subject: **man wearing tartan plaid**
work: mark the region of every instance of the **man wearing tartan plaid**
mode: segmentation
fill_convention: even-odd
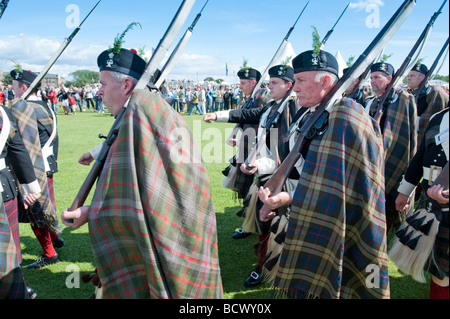
[[[396,200],[396,204],[399,211],[404,210],[408,202],[410,195],[419,184],[422,184],[423,192],[418,207],[416,207],[415,212],[430,204],[429,198],[435,199],[439,204],[435,203],[441,212],[436,214],[437,217],[431,219],[433,223],[439,224],[437,233],[434,233],[435,239],[431,255],[427,256],[428,260],[423,268],[431,275],[430,286],[430,299],[449,299],[449,222],[448,213],[449,209],[448,200],[448,189],[444,189],[443,185],[433,185],[436,179],[448,162],[449,156],[449,141],[448,137],[449,121],[449,110],[448,106],[442,111],[437,113],[429,119],[429,124],[424,133],[424,137],[420,144],[417,152],[413,158],[398,188],[399,195]],[[431,237],[432,232],[421,230],[421,227],[415,227],[421,231],[416,233],[422,238]],[[403,241],[405,244],[405,249],[410,251],[420,248],[406,245],[407,241]],[[440,195],[446,195],[447,198],[434,198],[431,194]],[[430,217],[418,224],[420,226],[426,223],[430,224]],[[410,215],[411,221],[407,220],[408,224],[413,225],[413,219]],[[396,233],[397,237],[402,238],[401,231]],[[415,233],[414,238],[418,238]],[[403,238],[406,238],[406,233]]]
[[[289,127],[300,108],[292,91],[294,80],[294,69],[286,64],[272,66],[268,72],[270,76],[269,86],[271,101],[262,107],[248,109],[230,110],[207,114],[203,120],[207,122],[214,121],[247,124],[258,124],[258,129],[256,135],[257,142],[253,148],[258,149],[258,143],[265,143],[265,145],[253,160],[254,162],[241,165],[240,169],[243,173],[254,177],[253,184],[244,203],[245,219],[242,228],[246,233],[258,233],[259,257],[256,268],[245,281],[245,287],[253,287],[262,283],[263,279],[261,275],[262,268],[267,251],[267,245],[269,236],[270,222],[261,223],[258,211],[262,205],[258,200],[257,191],[270,177],[276,169],[280,162],[286,158],[289,152]],[[286,214],[286,210],[278,212]],[[293,180],[297,179],[294,172]],[[267,136],[263,136],[267,129]],[[250,160],[247,157],[246,162]],[[268,123],[271,123],[267,128]]]
[[[0,299],[23,299],[28,298],[28,294],[20,266],[18,255],[14,239],[11,232],[11,228],[2,202],[0,204],[0,282]]]
[[[18,219],[17,196],[19,191],[16,180],[20,183],[20,190],[26,205],[32,205],[36,199],[40,196],[41,189],[34,173],[33,165],[26,149],[20,137],[12,115],[6,107],[0,105],[0,192],[3,198],[0,208],[0,299],[11,299],[34,298],[36,294],[33,289],[25,286],[20,267],[21,256]],[[10,165],[14,168],[14,173],[11,172]]]
[[[385,183],[386,205],[386,214],[388,230],[399,227],[401,221],[400,214],[396,209],[395,202],[398,193],[397,188],[409,164],[417,149],[417,132],[416,127],[417,113],[417,109],[414,96],[405,89],[393,90],[392,95],[393,97],[389,104],[383,106],[383,114],[380,121],[380,127],[382,131],[383,137],[385,161]],[[371,83],[374,96],[366,100],[365,110],[372,116],[375,116],[378,106],[378,98],[384,94],[394,74],[394,68],[390,63],[381,62],[371,65]],[[410,201],[414,201],[414,196],[412,196]],[[414,203],[410,203],[412,208]]]
[[[163,98],[160,93],[148,89],[134,90],[137,80],[145,70],[146,62],[131,50],[120,49],[116,51],[106,50],[98,58],[101,88],[98,93],[112,114],[116,115],[126,106],[117,137],[110,148],[98,180],[92,203],[72,212],[64,210],[62,217],[65,224],[72,227],[78,227],[88,222],[94,260],[101,285],[102,298],[158,299],[179,298],[223,298],[223,292],[219,265],[215,213],[213,207],[208,176],[190,130],[184,121]],[[73,224],[66,221],[73,218]]]
[[[312,139],[305,141],[305,147],[301,150],[303,162],[297,187],[294,193],[282,192],[272,197],[268,188],[260,188],[259,198],[271,209],[291,204],[291,214],[289,218],[284,244],[277,273],[273,284],[274,296],[293,298],[320,298],[324,299],[339,298],[390,298],[386,243],[386,226],[384,200],[383,147],[379,125],[364,111],[363,107],[351,99],[344,98],[335,102],[328,115],[328,120]],[[294,59],[295,81],[294,89],[300,105],[310,109],[305,114],[305,119],[323,101],[338,79],[338,64],[334,56],[326,51],[305,51]],[[265,221],[273,217],[272,213],[264,213],[259,217]]]
[[[449,100],[449,94],[441,87],[437,85],[427,85],[422,88],[421,92],[417,91],[422,82],[425,78],[428,72],[428,68],[425,64],[417,63],[408,74],[407,81],[408,88],[412,94],[416,97],[418,121],[418,144],[419,146],[424,137],[425,130],[427,129],[430,119],[433,115],[445,109]]]
[[[33,205],[25,209],[22,200],[22,196],[18,196],[19,222],[30,223],[32,229],[42,248],[42,256],[38,258],[36,262],[29,264],[26,268],[36,269],[59,262],[59,257],[55,249],[63,247],[65,243],[59,235],[59,230],[53,186],[53,175],[58,172],[57,160],[59,143],[57,131],[56,116],[44,101],[37,96],[38,84],[25,100],[20,100],[12,105],[11,112],[17,122],[19,133],[32,161],[35,174],[41,189],[41,196]],[[22,97],[38,75],[33,72],[24,70],[17,64],[15,69],[9,72],[13,80],[12,86],[16,96]]]
[[[10,110],[4,106],[0,106],[0,191],[3,200],[0,208],[4,210],[7,218],[3,220],[4,216],[0,216],[0,229],[0,237],[2,237],[0,247],[0,277],[0,299],[9,298],[22,298],[27,297],[14,288],[10,291],[7,287],[14,282],[9,276],[15,272],[20,273],[21,270],[9,271],[15,267],[11,265],[16,261],[16,254],[19,266],[22,261],[20,243],[18,215],[18,202],[17,198],[20,192],[23,204],[29,207],[40,197],[41,189],[35,175],[33,165],[27,150],[19,134],[18,129]],[[26,288],[33,299],[36,295],[33,289],[27,286]],[[8,234],[12,234],[13,244],[8,243],[10,235]],[[8,250],[15,245],[16,253]],[[10,232],[7,231],[6,226],[10,226]],[[5,288],[3,283],[7,283]]]

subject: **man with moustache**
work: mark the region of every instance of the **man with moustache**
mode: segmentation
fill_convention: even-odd
[[[258,193],[261,201],[272,210],[261,210],[261,220],[266,221],[274,217],[273,210],[280,206],[292,205],[279,265],[273,285],[274,297],[286,298],[389,298],[389,289],[384,208],[384,188],[383,161],[379,154],[383,153],[382,143],[379,125],[352,99],[344,98],[335,102],[328,114],[328,121],[309,139],[301,150],[302,162],[297,187],[293,193],[282,192],[272,197],[270,190],[262,187]],[[294,131],[292,138],[296,138],[296,125],[301,126],[328,94],[338,79],[338,64],[334,56],[327,52],[314,50],[303,52],[294,59],[295,81],[294,89],[300,105],[308,109],[293,127]],[[368,287],[366,268],[375,265],[379,271],[379,285],[375,287]]]
[[[91,205],[81,207],[73,211],[64,210],[61,217],[66,225],[77,228],[88,222],[94,258],[101,287],[97,291],[101,297],[111,299],[127,298],[132,299],[192,299],[223,298],[219,265],[215,215],[210,190],[210,183],[203,163],[198,161],[201,157],[198,148],[193,145],[193,137],[191,132],[186,140],[175,134],[178,128],[184,138],[190,129],[175,111],[149,83],[145,89],[137,90],[136,85],[146,67],[146,62],[135,53],[115,44],[113,49],[106,50],[100,54],[97,61],[100,71],[100,81],[102,85],[98,93],[113,115],[123,114],[117,135],[109,149],[98,179]],[[187,154],[186,149],[193,150]]]

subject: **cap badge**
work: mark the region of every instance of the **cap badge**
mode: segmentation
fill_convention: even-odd
[[[109,56],[109,58],[106,62],[106,67],[111,68],[114,62],[113,57],[114,59],[114,53],[110,52],[108,56]]]
[[[285,72],[284,71],[283,67],[280,67],[279,72],[278,70],[278,75],[281,76],[283,76]]]
[[[319,63],[319,58],[317,54],[315,53],[312,54],[312,59],[311,61],[313,65],[318,65]]]

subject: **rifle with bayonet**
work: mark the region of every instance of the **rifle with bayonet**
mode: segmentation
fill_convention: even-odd
[[[398,82],[409,66],[412,68],[412,65],[411,61],[419,46],[423,45],[423,43],[426,39],[433,25],[440,13],[447,0],[445,0],[437,12],[435,12],[428,23],[420,36],[404,61],[401,66],[394,75],[391,81],[386,88],[385,91],[379,99],[378,102],[378,106],[374,118],[379,124],[384,112],[384,107],[386,107],[390,104],[392,99],[394,96],[393,88],[395,88]]]
[[[155,84],[156,88],[160,88],[165,79],[175,65],[193,33],[194,28],[201,17],[203,11],[209,1],[207,0],[206,2],[194,20],[191,25],[186,31],[182,38],[178,43],[168,60],[162,69],[161,74]]]
[[[273,114],[271,118],[268,120],[263,128],[264,129],[263,133],[258,141],[257,145],[253,148],[250,154],[247,158],[245,162],[245,167],[249,168],[249,164],[253,164],[256,160],[257,156],[260,152],[263,146],[265,145],[268,132],[276,120],[281,114],[284,110],[289,100],[287,100],[290,96],[292,92],[293,88],[291,88],[279,105],[277,109]],[[331,29],[327,33],[321,42],[321,50],[325,47],[326,42],[334,31],[334,29],[339,22],[349,6],[349,2]]]
[[[252,93],[251,98],[247,102],[242,108],[246,108],[246,106],[255,96],[268,73],[269,70],[275,63],[279,58],[281,54],[287,45],[288,44],[288,40],[291,34],[295,28],[298,22],[309,3],[308,1],[297,18],[294,24],[291,26],[286,35],[283,39],[279,47],[271,60],[265,70],[262,74],[261,78],[255,87],[254,91]],[[226,143],[231,144],[228,142],[230,139],[234,139],[241,125],[237,123]]]
[[[178,10],[174,18],[159,43],[146,67],[145,71],[136,85],[135,89],[137,90],[144,89],[153,77],[159,66],[159,65],[164,59],[175,39],[178,35],[188,16],[196,0],[184,0]]]
[[[54,55],[47,64],[30,85],[28,89],[21,97],[22,100],[26,100],[35,88],[46,75],[53,65],[58,59],[68,46],[79,31],[80,31],[81,27],[87,19],[96,8],[102,0],[99,0],[82,21],[79,25],[61,45],[58,49]]]
[[[350,2],[349,2],[339,17],[336,22],[333,26],[327,33],[323,39],[321,45],[321,50],[325,48],[325,45],[331,35],[334,31],[334,29],[339,22],[346,11],[350,4]]]
[[[126,110],[125,106],[118,114],[112,127],[107,136],[106,140],[103,144],[100,154],[91,169],[88,175],[83,183],[72,204],[68,210],[73,211],[84,205],[85,201],[102,170],[108,153],[111,146],[117,137],[122,118]],[[165,56],[158,51],[165,50],[165,47],[170,47],[176,36],[175,32],[179,32],[187,17],[192,7],[194,0],[183,2],[174,19],[170,25],[168,30],[161,40],[161,45],[158,46],[153,55],[151,61],[147,64],[146,69],[149,73],[157,71],[153,69],[155,65],[159,65]],[[145,80],[141,79],[137,82],[143,84]],[[73,223],[73,220],[67,220],[68,223]],[[148,82],[148,80],[145,84],[144,89]],[[165,37],[167,36],[171,37],[168,39]],[[187,5],[186,2],[190,2]]]
[[[432,65],[429,69],[424,78],[418,87],[418,88],[415,93],[416,104],[418,104],[418,101],[420,94],[427,83],[429,79],[435,70],[438,64],[444,53],[447,49],[449,45],[449,39],[448,37],[444,45],[441,49],[438,55]]]
[[[291,34],[299,20],[309,3],[309,1],[308,1],[297,18],[297,19],[294,24],[289,30],[285,37],[283,38],[282,42],[271,60],[262,74],[261,78],[255,88],[252,94],[252,99],[255,96],[262,83],[263,83],[268,73],[270,68],[274,66],[276,62],[280,57],[280,56],[288,43],[288,40]]]
[[[415,5],[415,0],[406,0],[391,18],[368,47],[360,56],[347,73],[342,76],[325,97],[311,117],[298,129],[298,138],[293,148],[290,153],[267,182],[264,187],[268,188],[272,192],[270,196],[274,196],[281,192],[282,188],[291,172],[294,166],[300,158],[302,149],[307,139],[311,139],[317,130],[321,128],[328,117],[328,111],[333,105],[336,99],[340,98],[347,87],[356,80],[372,61],[376,58],[409,15]]]

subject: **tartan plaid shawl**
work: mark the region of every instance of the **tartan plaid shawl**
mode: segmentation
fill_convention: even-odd
[[[424,136],[426,128],[427,129],[431,116],[445,109],[447,106],[449,99],[449,94],[442,88],[438,86],[431,86],[426,89],[426,104],[428,105],[424,112],[420,115],[418,131],[418,143],[420,144]]]
[[[234,189],[237,193],[237,197],[241,199],[246,198],[251,185],[253,181],[253,176],[245,174],[240,171],[240,165],[245,162],[246,158],[248,157],[251,143],[253,143],[257,140],[249,140],[249,136],[256,136],[258,125],[252,124],[244,124],[241,128],[244,133],[238,143],[238,148],[236,157],[237,161],[236,169],[237,167],[236,178],[234,184]],[[242,107],[243,109],[252,108],[262,107],[267,104],[270,100],[270,93],[268,89],[259,89],[252,100],[251,97],[248,98]],[[246,130],[253,130],[251,133],[245,134]]]
[[[280,260],[280,264],[274,284],[274,293],[288,298],[389,298],[389,291],[384,204],[383,150],[380,130],[378,124],[371,119],[361,106],[351,99],[344,98],[334,106],[329,116],[329,128],[324,134],[313,139],[309,148],[294,197],[284,247]],[[377,272],[372,283],[370,276],[373,265]]]
[[[0,205],[0,299],[21,299],[25,298],[26,294],[25,284],[20,267],[17,251],[11,232],[6,212],[2,202]]]
[[[186,124],[163,99],[161,95],[145,90],[137,90],[133,94],[122,120],[118,136],[110,149],[102,172],[99,178],[89,214],[89,227],[95,262],[105,298],[222,298],[223,294],[219,264],[215,214],[212,201],[208,176],[191,132]]]
[[[42,153],[42,148],[39,135],[38,122],[51,134],[53,127],[53,119],[44,106],[36,102],[29,101],[19,101],[12,106],[11,110],[18,124],[19,132],[33,164],[35,174],[41,188],[41,197],[37,200],[35,204],[28,208],[25,215],[27,220],[20,220],[23,222],[28,222],[39,225],[41,227],[48,227],[53,230],[57,230],[58,226],[58,219],[56,215],[56,210],[51,201],[50,194],[48,187],[46,170],[44,164],[44,159]]]
[[[417,150],[417,144],[416,123],[417,113],[414,96],[405,90],[400,90],[397,94],[398,98],[392,103],[388,107],[386,111],[386,117],[384,133],[385,167],[385,190],[387,199],[395,199],[397,195],[397,189],[406,170],[410,162]]]

